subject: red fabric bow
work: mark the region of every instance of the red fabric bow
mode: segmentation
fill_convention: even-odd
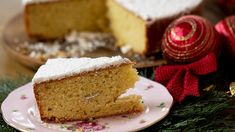
[[[187,65],[186,65],[164,66],[160,67],[155,70],[155,79],[156,81],[161,83],[166,86],[168,90],[171,94],[176,102],[182,102],[186,96],[199,96],[198,81],[198,77],[195,75],[203,75],[214,72],[217,70],[217,61],[215,56],[212,52],[206,56],[200,60]]]

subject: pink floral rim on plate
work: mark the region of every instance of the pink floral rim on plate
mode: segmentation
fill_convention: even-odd
[[[80,121],[61,124],[44,123],[40,119],[34,96],[33,91],[32,83],[27,84],[15,90],[9,94],[2,104],[1,108],[4,119],[9,125],[21,131],[26,132],[53,132],[64,131],[73,132],[81,130],[87,132],[95,132],[93,131],[102,132],[117,132],[136,131],[141,130],[150,126],[156,123],[162,119],[168,114],[173,103],[173,99],[165,87],[158,83],[142,77],[140,77],[140,80],[136,83],[135,88],[128,91],[125,95],[133,94],[137,94],[142,96],[145,108],[144,112],[137,114],[132,114],[115,116],[104,118],[96,119],[92,121]]]

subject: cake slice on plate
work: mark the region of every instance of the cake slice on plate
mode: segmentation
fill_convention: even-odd
[[[42,120],[48,122],[63,122],[81,120],[86,120],[92,118],[104,117],[114,115],[137,112],[143,111],[143,105],[141,102],[141,97],[137,95],[132,95],[120,97],[128,88],[133,88],[135,83],[138,79],[137,71],[132,67],[133,63],[128,59],[117,56],[109,58],[107,57],[102,57],[94,59],[88,58],[55,59],[49,59],[44,65],[39,68],[33,79],[35,97],[39,109],[40,115]]]

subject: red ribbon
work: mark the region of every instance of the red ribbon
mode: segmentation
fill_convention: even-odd
[[[212,52],[199,61],[191,63],[191,64],[184,65],[164,66],[160,67],[155,70],[155,79],[156,81],[161,83],[166,86],[168,90],[171,94],[176,102],[182,102],[186,96],[199,96],[198,79],[197,75],[203,75],[211,73],[216,71],[217,69],[217,61],[215,56]]]

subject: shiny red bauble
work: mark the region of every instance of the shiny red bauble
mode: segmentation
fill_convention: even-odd
[[[187,15],[189,16],[184,16],[176,20],[169,25],[164,34],[162,42],[162,48],[163,54],[165,57],[167,59],[174,62],[186,63],[193,62],[200,59],[208,54],[208,53],[213,52],[217,54],[219,51],[219,37],[212,24],[207,20],[199,16],[191,15]]]

